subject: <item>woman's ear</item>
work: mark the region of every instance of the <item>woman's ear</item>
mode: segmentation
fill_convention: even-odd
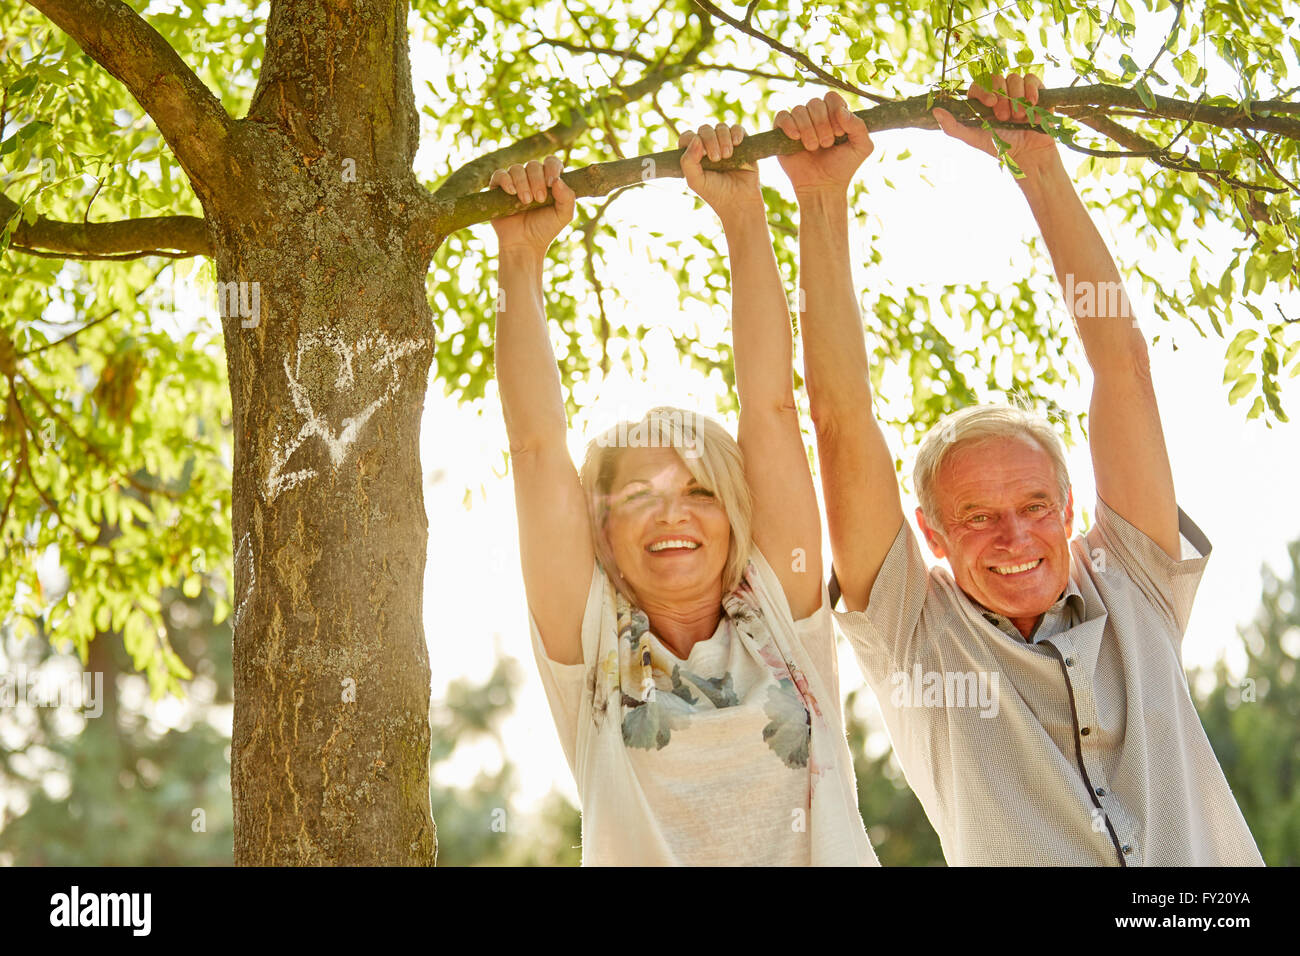
[[[608,517],[608,509],[602,509],[602,513],[596,519],[599,523],[596,533],[596,557],[606,574],[614,584],[615,588],[620,591],[635,604],[635,594],[624,576],[615,559],[608,533],[607,521]]]

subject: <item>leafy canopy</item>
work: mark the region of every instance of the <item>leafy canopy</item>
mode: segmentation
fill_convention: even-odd
[[[1155,316],[1148,333],[1214,335],[1224,340],[1226,396],[1253,417],[1285,421],[1279,382],[1300,370],[1300,341],[1278,298],[1296,289],[1297,140],[1265,125],[1298,114],[1288,82],[1300,55],[1293,13],[1278,0],[1047,2],[708,3],[703,0],[451,4],[414,0],[410,22],[422,145],[416,168],[427,185],[458,195],[482,188],[494,160],[520,161],[558,150],[569,168],[673,148],[678,132],[712,116],[767,129],[775,110],[835,84],[872,101],[963,93],[969,81],[1012,69],[1037,70],[1051,87],[1110,85],[1130,97],[1066,110],[1059,137],[1087,157],[1079,172],[1155,251],[1173,251],[1188,266],[1185,284],[1121,261],[1152,298]],[[85,651],[95,634],[120,633],[157,693],[176,689],[189,672],[168,645],[156,596],[169,586],[196,593],[204,571],[221,568],[227,588],[213,606],[217,623],[230,614],[230,399],[211,290],[212,263],[152,249],[106,258],[41,248],[52,223],[100,223],[203,214],[167,143],[126,90],[34,9],[10,4],[0,11],[0,195],[0,543],[0,621]],[[877,388],[888,370],[903,370],[911,389],[891,406],[894,423],[909,441],[952,406],[1012,395],[1050,409],[1077,371],[1065,356],[1070,336],[1045,259],[1010,287],[899,284],[870,247],[860,263],[872,277],[862,301]],[[633,306],[609,265],[629,241],[614,194],[580,205],[580,219],[552,251],[547,305],[571,413],[615,363],[639,368],[647,329],[627,324]],[[428,291],[438,331],[435,374],[446,392],[468,403],[486,397],[491,379],[494,267],[486,228],[446,235],[428,273]],[[258,77],[267,7],[132,1],[235,118],[244,116]],[[727,303],[725,261],[712,237],[648,232],[635,240],[676,288],[681,310],[662,321],[684,360],[718,384],[720,411],[735,411],[731,351],[713,315]],[[769,188],[770,215],[785,280],[795,288],[795,218],[792,203]],[[209,303],[199,315],[168,302],[171,291],[196,278]],[[1248,123],[1244,129],[1180,112],[1169,103],[1225,108]],[[548,133],[530,154],[518,144],[540,130]]]

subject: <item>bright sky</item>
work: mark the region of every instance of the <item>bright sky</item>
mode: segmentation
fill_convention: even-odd
[[[423,451],[427,476],[426,503],[431,529],[425,615],[434,670],[434,698],[457,675],[485,679],[498,653],[516,656],[528,677],[505,731],[505,748],[518,766],[525,801],[556,787],[577,800],[532,659],[517,551],[511,481],[499,477],[505,436],[495,395],[482,404],[482,417],[443,398],[435,387],[427,404]],[[1215,544],[1184,645],[1187,666],[1207,665],[1236,643],[1236,627],[1252,618],[1258,600],[1261,562],[1283,566],[1286,542],[1300,535],[1300,499],[1291,492],[1300,461],[1295,428],[1244,420],[1248,402],[1229,407],[1222,381],[1225,340],[1201,340],[1190,326],[1174,332],[1176,354],[1168,331],[1144,304],[1141,288],[1128,288],[1147,334],[1164,333],[1152,350],[1153,367],[1180,503]],[[884,264],[895,281],[955,283],[988,281],[995,290],[1037,267],[1022,243],[1037,230],[1019,190],[997,164],[936,132],[898,131],[877,136],[877,151],[859,174],[868,187],[868,222],[855,225],[856,263],[864,262],[866,234],[879,233]],[[651,334],[649,372],[631,381],[623,375],[603,384],[591,417],[600,424],[662,402],[713,411],[712,393],[696,372],[682,368],[669,340]],[[652,182],[614,207],[632,230],[721,234],[710,212],[696,211],[683,181]],[[663,284],[669,266],[626,251],[627,262],[611,261],[606,269],[647,325],[661,324],[678,306]],[[1130,226],[1094,217],[1122,261],[1140,257],[1144,269],[1178,283],[1187,275],[1182,255],[1154,256]],[[1091,513],[1095,494],[1087,450],[1082,444],[1069,452],[1076,501]],[[468,749],[439,774],[443,782],[466,782],[495,749]],[[858,666],[842,642],[841,680],[844,693],[863,684]],[[1087,381],[1062,403],[1071,412],[1087,409]],[[764,183],[783,184],[780,167],[770,159],[759,166]],[[1300,389],[1287,380],[1283,403],[1300,401]],[[910,474],[912,452],[890,435]],[[926,164],[933,188],[916,179],[919,161]],[[1071,341],[1074,363],[1087,373],[1082,350]],[[579,459],[584,436],[574,433],[570,450]],[[462,507],[466,487],[474,489],[471,510]],[[857,273],[860,289],[870,284],[872,272]],[[1258,297],[1259,307],[1273,314],[1272,299]],[[1282,304],[1289,315],[1300,311],[1294,299]],[[885,175],[899,188],[883,187]],[[910,160],[894,158],[910,149]],[[1245,664],[1238,653],[1229,663]]]

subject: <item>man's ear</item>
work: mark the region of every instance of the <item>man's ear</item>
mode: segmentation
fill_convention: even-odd
[[[941,559],[947,556],[942,536],[928,525],[921,507],[917,507],[915,513],[917,522],[933,554]]]
[[[1073,528],[1074,515],[1073,508],[1073,493],[1071,487],[1067,493],[1067,500],[1063,515],[1067,536],[1071,535]]]

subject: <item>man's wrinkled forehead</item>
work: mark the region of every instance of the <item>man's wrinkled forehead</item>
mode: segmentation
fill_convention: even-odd
[[[1007,437],[974,441],[957,446],[945,457],[935,477],[935,487],[939,500],[947,506],[946,510],[964,513],[977,507],[1024,503],[1039,499],[1054,503],[1059,495],[1057,470],[1051,456],[1029,437]]]

